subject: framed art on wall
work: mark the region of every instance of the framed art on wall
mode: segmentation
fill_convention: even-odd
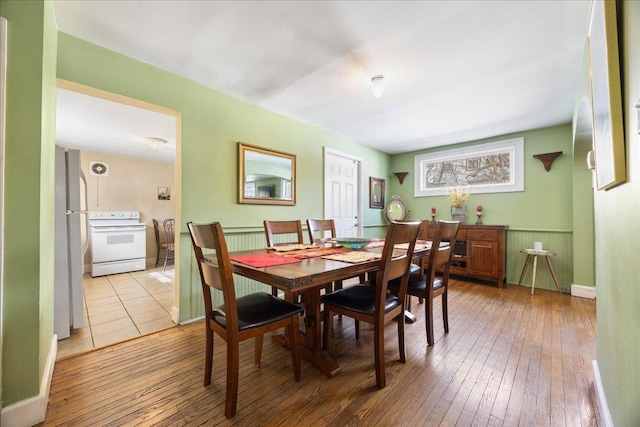
[[[589,31],[589,47],[594,133],[594,141],[597,190],[607,190],[626,181],[625,147],[622,108],[619,49],[618,44],[616,14],[616,1],[593,1],[592,13]]]

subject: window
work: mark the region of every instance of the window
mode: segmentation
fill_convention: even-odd
[[[523,138],[508,140],[451,150],[419,155],[415,157],[415,178],[414,197],[421,197],[439,195],[444,195],[447,187],[465,186],[470,188],[472,193],[514,192],[524,190],[524,181]]]

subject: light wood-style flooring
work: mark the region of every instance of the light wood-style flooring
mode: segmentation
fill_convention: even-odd
[[[529,288],[510,285],[501,290],[490,284],[453,280],[450,287],[450,334],[443,333],[439,298],[435,305],[435,347],[426,347],[423,306],[414,301],[413,308],[418,322],[406,325],[407,362],[403,364],[398,361],[396,325],[387,325],[385,345],[387,387],[379,391],[375,385],[371,326],[363,324],[360,342],[355,341],[353,319],[334,319],[335,338],[329,351],[343,369],[338,376],[329,380],[303,358],[301,382],[294,382],[288,351],[265,338],[261,367],[253,366],[253,341],[242,343],[238,411],[231,421],[224,417],[226,344],[216,336],[213,379],[210,386],[203,387],[204,345],[204,326],[202,321],[173,328],[56,362],[45,426],[200,426],[229,425],[252,426],[310,425],[317,426],[601,426],[595,397],[592,362],[595,358],[596,336],[595,301],[538,289],[531,296]]]

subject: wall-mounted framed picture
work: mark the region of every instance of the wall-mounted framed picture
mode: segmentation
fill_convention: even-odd
[[[170,187],[158,187],[158,200],[170,200],[171,196],[171,191]]]
[[[414,185],[414,197],[446,195],[446,188],[461,186],[468,187],[475,194],[482,193],[515,192],[524,190],[524,139],[520,137],[512,139],[417,155],[414,159],[415,180]]]
[[[595,0],[593,4],[589,33],[589,48],[593,114],[594,122],[594,141],[597,190],[607,190],[626,181],[625,147],[622,108],[619,49],[617,32],[616,1]]]
[[[378,178],[370,177],[370,208],[375,209],[383,209],[385,205],[385,180]]]

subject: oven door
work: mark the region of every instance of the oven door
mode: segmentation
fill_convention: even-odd
[[[113,226],[92,226],[91,240],[92,254],[92,263],[98,263],[142,258],[146,258],[146,224],[139,225]]]

